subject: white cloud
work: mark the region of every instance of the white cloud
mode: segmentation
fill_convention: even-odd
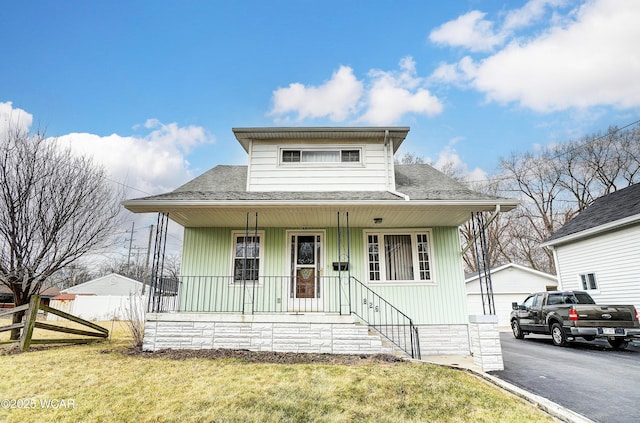
[[[505,16],[501,31],[504,33],[508,33],[512,31],[526,27],[534,23],[538,22],[545,17],[547,10],[547,6],[552,8],[564,6],[567,2],[567,0],[529,0],[523,7],[509,11]]]
[[[640,51],[637,47],[637,41],[640,37],[640,2],[630,2],[622,0],[603,0],[587,3],[578,10],[574,21],[566,27],[556,26],[536,39],[523,45],[512,43],[503,50],[479,63],[474,85],[478,90],[485,92],[488,98],[500,102],[518,102],[523,106],[538,111],[546,112],[571,108],[584,108],[599,105],[610,105],[620,107],[635,107],[640,105]]]
[[[442,112],[442,104],[426,87],[426,79],[418,76],[414,59],[405,56],[400,62],[398,71],[370,70],[365,81],[361,81],[356,78],[351,68],[342,66],[333,74],[331,79],[319,86],[308,86],[298,83],[292,83],[286,88],[280,88],[273,92],[273,107],[269,114],[277,120],[287,120],[294,116],[299,121],[309,118],[327,118],[335,122],[342,122],[348,120],[379,125],[391,124],[400,120],[405,114],[413,113],[431,116]]]
[[[487,14],[476,10],[463,15],[452,21],[447,22],[432,31],[429,36],[429,40],[437,44],[446,45],[456,47],[464,47],[475,52],[492,50],[496,46],[502,44],[504,36],[494,31],[494,26],[493,22],[483,19]]]
[[[308,118],[328,117],[333,121],[342,121],[355,111],[363,90],[363,84],[354,76],[352,68],[342,65],[332,76],[330,80],[319,86],[306,86],[300,83],[292,83],[286,88],[279,88],[273,92],[273,108],[269,114],[279,117],[285,117],[292,113],[297,114],[298,121]]]
[[[472,52],[489,52],[502,45],[515,31],[539,22],[545,18],[548,10],[563,6],[568,0],[529,0],[523,7],[506,12],[502,20],[498,22],[485,19],[487,13],[475,10],[469,12],[432,30],[429,36],[429,41],[440,45],[465,48]]]
[[[115,134],[104,136],[86,133],[72,133],[58,137],[56,141],[70,147],[74,152],[93,157],[95,161],[106,168],[111,179],[120,182],[126,182],[127,185],[147,193],[156,194],[172,190],[192,177],[186,155],[193,147],[199,144],[213,141],[213,137],[201,127],[192,126],[180,127],[175,123],[165,124],[151,118],[145,124],[145,128],[152,129],[148,134],[141,136],[123,136]],[[145,196],[140,192],[131,192],[131,196]]]
[[[454,64],[442,63],[430,77],[432,81],[466,85],[486,94],[488,100],[504,103],[515,102],[526,108],[541,112],[548,112],[571,109],[584,109],[596,106],[609,106],[628,108],[640,106],[640,53],[636,43],[640,36],[640,2],[620,0],[596,0],[586,2],[579,7],[552,21],[544,31],[526,40],[513,37],[506,47],[492,55],[477,59],[466,57]],[[532,0],[522,8],[506,13],[504,27],[510,31],[528,25],[545,17],[545,8],[564,5],[563,1]]]
[[[466,56],[456,63],[451,64],[445,63],[441,63],[429,77],[429,81],[436,83],[440,83],[453,84],[463,86],[469,85],[477,71],[477,66],[471,57]]]
[[[448,172],[452,171],[453,173],[461,176],[468,181],[483,181],[488,179],[488,174],[482,169],[477,167],[473,169],[469,169],[468,164],[463,161],[453,146],[462,140],[458,137],[453,139],[438,153],[438,157],[435,161],[429,160],[436,169]]]
[[[0,102],[0,135],[5,134],[10,129],[20,129],[26,131],[28,131],[32,124],[33,120],[33,116],[24,110],[18,108],[14,108],[12,102]]]
[[[384,125],[396,123],[407,113],[412,113],[432,116],[442,112],[443,107],[440,101],[425,88],[425,79],[418,77],[414,60],[410,57],[404,57],[400,63],[400,71],[393,71],[389,72],[378,70],[372,70],[369,74],[372,82],[367,94],[365,102],[367,106],[366,112],[356,120],[379,125]]]

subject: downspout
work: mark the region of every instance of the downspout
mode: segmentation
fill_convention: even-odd
[[[501,207],[498,203],[493,213],[490,217],[485,223],[482,229],[484,231],[492,222],[497,216],[500,213]],[[474,241],[474,239],[470,239],[464,248],[462,249],[461,253],[463,256],[466,252],[471,246]]]
[[[407,195],[394,190],[396,188],[391,186],[390,178],[389,159],[389,131],[387,128],[385,131],[384,142],[383,147],[384,145],[385,177],[385,186],[388,192],[392,194],[402,198],[406,201],[410,201],[410,197]]]

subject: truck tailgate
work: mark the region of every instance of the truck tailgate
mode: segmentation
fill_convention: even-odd
[[[574,305],[573,307],[576,311],[578,315],[578,320],[574,322],[575,326],[613,327],[626,327],[630,328],[635,326],[635,311],[633,307],[620,305]]]

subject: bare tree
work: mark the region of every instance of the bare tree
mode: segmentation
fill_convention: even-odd
[[[119,202],[114,189],[105,178],[105,171],[87,158],[73,155],[69,149],[62,148],[41,133],[31,135],[23,130],[12,127],[0,136],[0,282],[12,291],[16,306],[28,303],[32,295],[39,293],[45,281],[57,272],[73,263],[86,254],[106,245],[111,239],[118,222]],[[24,313],[15,313],[14,323],[21,321]],[[19,337],[19,330],[13,330],[11,339]]]
[[[548,148],[536,153],[514,154],[509,158],[501,160],[502,177],[511,182],[505,193],[522,197],[522,204],[511,216],[507,243],[511,245],[507,254],[516,262],[527,265],[535,269],[555,273],[555,266],[551,251],[538,247],[541,243],[599,197],[640,181],[640,129],[620,130],[614,127],[609,129],[606,133],[587,136],[580,140]]]

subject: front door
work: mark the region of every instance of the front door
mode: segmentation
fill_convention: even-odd
[[[291,271],[290,277],[289,296],[289,311],[304,312],[323,311],[321,298],[323,294],[321,281],[322,265],[322,248],[323,234],[320,232],[306,232],[297,232],[289,234]]]

